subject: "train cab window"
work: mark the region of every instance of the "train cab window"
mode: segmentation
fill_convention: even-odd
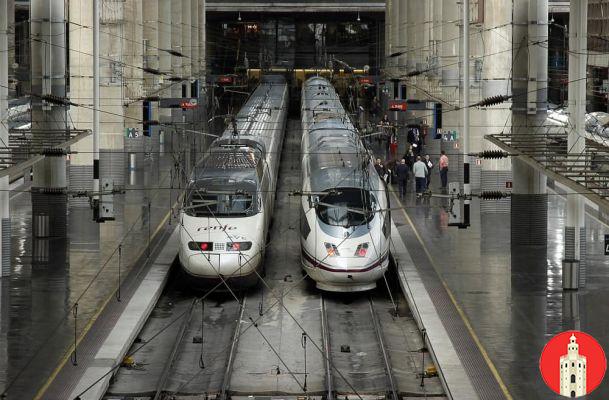
[[[256,214],[257,210],[257,203],[254,195],[247,193],[212,192],[207,192],[203,193],[197,190],[191,190],[188,195],[184,210],[187,215],[197,217],[218,217],[247,216]]]
[[[370,211],[375,209],[376,203],[374,197],[367,191],[355,188],[339,188],[337,194],[333,194],[325,196],[320,196],[316,209],[317,215],[323,223],[334,226],[341,226],[345,228],[359,226],[371,221],[375,214]]]

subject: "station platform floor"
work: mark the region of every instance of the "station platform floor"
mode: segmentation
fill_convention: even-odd
[[[7,391],[7,398],[33,399],[61,364],[79,362],[71,357],[71,347],[90,326],[90,322],[109,301],[116,300],[119,275],[119,248],[120,244],[121,282],[125,279],[138,259],[145,258],[149,247],[160,227],[167,224],[170,207],[176,200],[179,190],[170,190],[174,160],[171,152],[167,151],[144,160],[135,171],[125,171],[125,195],[115,195],[116,220],[98,224],[92,221],[92,209],[81,205],[68,205],[67,238],[38,239],[33,237],[31,196],[27,185],[18,188],[10,194],[10,208],[12,228],[12,258],[11,275],[0,280],[0,393]]]
[[[509,214],[480,214],[480,202],[476,198],[472,204],[471,227],[463,231],[448,225],[448,217],[444,208],[447,200],[442,198],[416,199],[411,178],[408,194],[402,204],[404,211],[394,211],[408,216],[416,235],[432,265],[451,293],[471,327],[471,334],[488,357],[487,365],[504,385],[503,396],[509,399],[562,399],[544,384],[538,368],[539,358],[546,343],[555,335],[566,330],[577,329],[594,336],[605,349],[609,348],[609,333],[605,317],[609,312],[609,260],[604,254],[604,234],[609,232],[609,225],[596,210],[588,209],[586,215],[588,263],[587,272],[587,286],[576,291],[562,291],[563,234],[566,217],[566,198],[559,193],[550,190],[548,196],[548,248],[512,247],[510,243],[511,230]],[[609,399],[609,382],[605,381],[587,399]],[[432,178],[432,191],[438,192],[439,176]],[[391,205],[396,208],[397,197],[393,196]]]

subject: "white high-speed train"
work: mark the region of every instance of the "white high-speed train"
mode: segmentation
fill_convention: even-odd
[[[346,113],[334,88],[328,80],[315,76],[304,83],[302,93],[302,186],[301,237],[301,261],[305,270],[321,290],[341,292],[352,292],[373,289],[388,268],[389,258],[390,218],[388,194],[384,183],[375,171],[372,158],[363,145],[357,132]]]
[[[223,279],[233,287],[240,288],[255,285],[262,270],[266,239],[273,210],[280,155],[285,129],[289,96],[285,79],[280,76],[266,76],[237,115],[235,120],[220,137],[213,142],[208,153],[195,168],[187,189],[180,217],[179,248],[179,261],[185,274],[198,285],[205,286],[217,284]]]

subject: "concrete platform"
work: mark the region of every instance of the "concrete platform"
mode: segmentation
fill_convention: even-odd
[[[480,399],[452,343],[450,335],[444,326],[435,306],[396,226],[392,220],[392,240],[391,251],[395,261],[401,288],[407,299],[413,315],[420,329],[426,331],[427,345],[447,393],[448,399]]]
[[[129,181],[125,187],[126,193],[115,197],[116,220],[98,224],[92,221],[92,211],[87,207],[69,205],[66,216],[67,238],[36,238],[32,231],[32,205],[28,185],[11,188],[10,207],[12,230],[12,252],[11,275],[0,280],[0,393],[10,385],[7,394],[9,398],[36,398],[50,382],[49,378],[57,374],[59,365],[69,364],[75,329],[79,342],[105,305],[117,302],[116,292],[118,279],[118,245],[122,243],[121,260],[121,279],[126,285],[129,274],[147,252],[150,234],[152,248],[155,244],[155,233],[162,234],[162,227],[167,225],[170,206],[174,203],[179,192],[176,185],[169,191],[174,162],[169,145],[166,153],[157,153],[138,165],[138,170],[128,173]],[[78,304],[77,320],[71,309],[77,300]]]
[[[429,339],[436,342],[430,344],[446,383],[448,395],[455,399],[467,398],[482,399],[512,400],[502,379],[488,355],[456,299],[438,271],[432,255],[419,236],[418,230],[425,222],[413,223],[407,211],[397,211],[391,214],[394,222],[392,235],[398,235],[394,241],[398,256],[402,255],[402,260],[397,259],[401,274],[408,279],[408,287],[414,302],[411,307],[418,310],[423,327],[428,331]],[[425,199],[417,199],[414,206],[409,203],[404,204],[409,211],[411,207],[427,206],[429,201]],[[396,195],[392,192],[392,204],[401,204]],[[454,251],[451,246],[441,247],[446,252]],[[404,253],[404,248],[408,249],[410,260]],[[447,261],[447,266],[454,265]],[[430,213],[435,209],[429,209]]]
[[[588,206],[586,213],[588,261],[586,286],[577,291],[562,291],[561,263],[563,255],[563,238],[566,213],[566,198],[559,193],[550,191],[548,197],[548,247],[518,246],[510,245],[511,229],[510,215],[499,213],[481,213],[479,200],[472,201],[471,226],[465,230],[448,227],[444,199],[416,200],[411,186],[406,200],[400,203],[393,197],[392,206],[403,204],[408,220],[402,211],[393,212],[394,219],[422,280],[427,275],[436,275],[437,285],[429,286],[430,293],[448,289],[460,309],[476,339],[475,348],[484,349],[486,356],[481,361],[482,369],[493,366],[503,385],[498,398],[533,400],[542,399],[557,400],[561,398],[546,386],[539,372],[538,363],[542,349],[552,336],[565,330],[578,329],[593,335],[605,349],[609,347],[609,336],[604,318],[598,318],[609,313],[609,305],[605,300],[609,293],[609,260],[604,254],[604,234],[609,233],[609,219],[607,214]],[[605,399],[609,397],[609,382],[605,381],[586,399]],[[476,378],[466,367],[469,377],[477,390]],[[447,328],[453,342],[455,330]],[[436,306],[438,314],[445,308]],[[458,349],[459,341],[453,344]],[[460,359],[465,354],[458,352]]]
[[[170,269],[175,259],[178,249],[178,228],[176,227],[156,259],[151,266],[120,316],[117,322],[88,366],[69,397],[74,398],[78,397],[82,400],[97,400],[102,398],[108,387],[114,371],[122,362],[128,351],[156,304],[167,281]]]
[[[65,364],[40,397],[45,399],[70,398],[78,398],[91,400],[102,398],[116,369],[121,363],[130,347],[142,328],[159,297],[166,282],[177,252],[177,240],[178,230],[176,226],[159,239],[159,244],[152,256],[150,262],[144,264],[140,274],[138,270],[129,277],[135,282],[123,290],[123,301],[109,304],[95,321],[78,346],[80,354],[78,365]]]

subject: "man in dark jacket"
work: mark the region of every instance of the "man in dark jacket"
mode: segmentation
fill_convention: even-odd
[[[419,129],[414,127],[408,128],[407,139],[408,143],[412,146],[412,150],[415,156],[421,155],[422,149],[422,138]]]
[[[375,164],[374,167],[380,177],[384,180],[386,179],[387,171],[384,165],[381,160],[382,159],[377,159]]]
[[[395,167],[398,184],[398,189],[399,195],[401,200],[405,199],[408,180],[409,172],[409,168],[406,163],[406,159],[402,159],[400,163]]]

